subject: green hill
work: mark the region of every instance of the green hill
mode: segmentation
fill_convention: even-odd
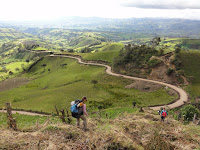
[[[200,52],[198,51],[182,51],[180,55],[181,61],[181,69],[183,69],[185,74],[187,78],[191,84],[186,88],[190,94],[193,98],[198,98],[200,95],[200,72],[199,68],[200,64]]]
[[[82,59],[89,60],[101,60],[109,62],[111,65],[113,62],[113,58],[117,56],[118,56],[119,52],[119,50],[110,50],[108,51],[101,51],[93,53],[80,53],[78,54],[84,58]]]
[[[30,38],[34,36],[30,35],[32,34],[24,33],[15,29],[9,28],[0,28],[0,44],[6,42],[7,42],[18,39]]]
[[[113,44],[108,44],[100,49],[100,51],[105,51],[116,50],[120,50],[125,46],[121,43],[111,43]]]
[[[130,84],[134,81],[117,77],[110,76],[104,73],[104,67],[82,65],[78,64],[75,60],[66,58],[52,57],[45,57],[40,61],[28,72],[22,76],[30,79],[29,83],[23,86],[5,91],[0,91],[0,106],[3,107],[6,101],[10,101],[14,108],[19,108],[50,112],[54,111],[54,105],[63,106],[69,106],[71,101],[75,99],[80,99],[83,95],[87,96],[90,102],[89,104],[91,111],[97,109],[100,104],[103,108],[118,107],[118,106],[123,107],[132,106],[132,102],[135,101],[143,106],[162,104],[168,103],[172,101],[176,98],[167,94],[167,93],[164,89],[160,89],[153,92],[141,92],[135,89],[127,89],[123,87]],[[98,82],[96,86],[90,81],[97,80]],[[67,64],[66,67],[62,67],[61,64]],[[42,65],[46,63],[46,66]],[[165,101],[161,100],[165,99]]]

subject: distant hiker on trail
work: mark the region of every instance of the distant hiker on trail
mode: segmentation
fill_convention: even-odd
[[[89,116],[88,115],[86,111],[86,105],[85,103],[87,102],[87,98],[85,96],[81,98],[83,99],[81,100],[72,101],[71,104],[72,105],[71,108],[72,116],[76,118],[77,120],[77,127],[80,127],[80,117],[83,121],[84,129],[84,131],[88,131],[87,124],[87,117],[85,116]]]
[[[160,115],[160,110],[158,110],[158,115]]]
[[[167,116],[168,114],[166,110],[165,111],[165,106],[161,112],[161,121],[165,121],[164,120]]]

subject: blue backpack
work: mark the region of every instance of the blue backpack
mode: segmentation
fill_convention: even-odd
[[[72,105],[70,109],[72,114],[78,114],[79,110],[77,106],[80,102],[83,102],[80,100],[75,100],[73,105]]]
[[[74,103],[76,104],[72,105],[70,109],[72,113],[78,113],[78,109],[77,105],[79,104]]]

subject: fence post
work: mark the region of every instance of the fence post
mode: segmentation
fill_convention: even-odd
[[[16,130],[17,130],[16,120],[13,118],[12,113],[12,107],[11,109],[10,103],[6,103],[7,115],[7,119],[8,127],[13,129]]]

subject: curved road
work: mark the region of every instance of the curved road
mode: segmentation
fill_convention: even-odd
[[[36,116],[48,116],[50,115],[41,114],[32,112],[22,111],[18,111],[12,110],[12,114],[14,114],[18,113],[23,115]],[[0,110],[1,113],[7,113],[7,111],[5,110]]]
[[[167,107],[165,108],[170,109],[178,107],[183,105],[184,103],[184,102],[188,101],[188,96],[186,92],[181,88],[167,83],[157,81],[146,79],[135,77],[128,76],[115,73],[113,73],[111,67],[107,65],[103,64],[94,63],[90,63],[82,62],[80,58],[71,56],[63,55],[51,55],[49,56],[56,57],[65,57],[70,58],[77,59],[79,63],[87,65],[91,65],[102,66],[106,67],[106,73],[110,75],[121,77],[128,78],[126,79],[138,80],[142,81],[155,83],[158,84],[169,87],[172,89],[173,89],[178,92],[179,96],[179,99],[175,102],[171,104],[160,106],[155,106],[149,108],[155,110],[160,110],[160,107]]]

